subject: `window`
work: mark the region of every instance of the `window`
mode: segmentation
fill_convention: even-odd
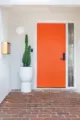
[[[68,23],[68,86],[70,87],[74,87],[74,24],[72,23]]]

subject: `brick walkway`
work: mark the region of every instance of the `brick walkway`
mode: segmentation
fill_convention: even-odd
[[[54,91],[48,92],[50,91],[46,91],[44,92],[34,92],[26,94],[23,94],[19,92],[11,92],[2,103],[0,106],[0,120],[80,120],[80,95],[76,93],[72,93],[63,91],[62,92],[58,91]]]

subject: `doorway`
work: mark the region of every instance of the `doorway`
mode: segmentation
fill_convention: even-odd
[[[37,57],[37,87],[40,88],[65,88],[66,86],[66,24],[62,23],[38,23],[37,26],[37,54],[38,52]]]

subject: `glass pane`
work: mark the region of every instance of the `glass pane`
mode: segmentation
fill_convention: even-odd
[[[68,23],[68,85],[69,87],[73,87],[74,85],[74,24],[72,23]]]

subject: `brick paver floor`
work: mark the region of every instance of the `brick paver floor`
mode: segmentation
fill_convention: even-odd
[[[80,120],[80,95],[76,93],[72,92],[60,91],[42,91],[44,92],[39,91],[38,92],[34,92],[25,94],[18,92],[13,92],[9,93],[9,94],[1,104],[0,107],[0,120]]]

